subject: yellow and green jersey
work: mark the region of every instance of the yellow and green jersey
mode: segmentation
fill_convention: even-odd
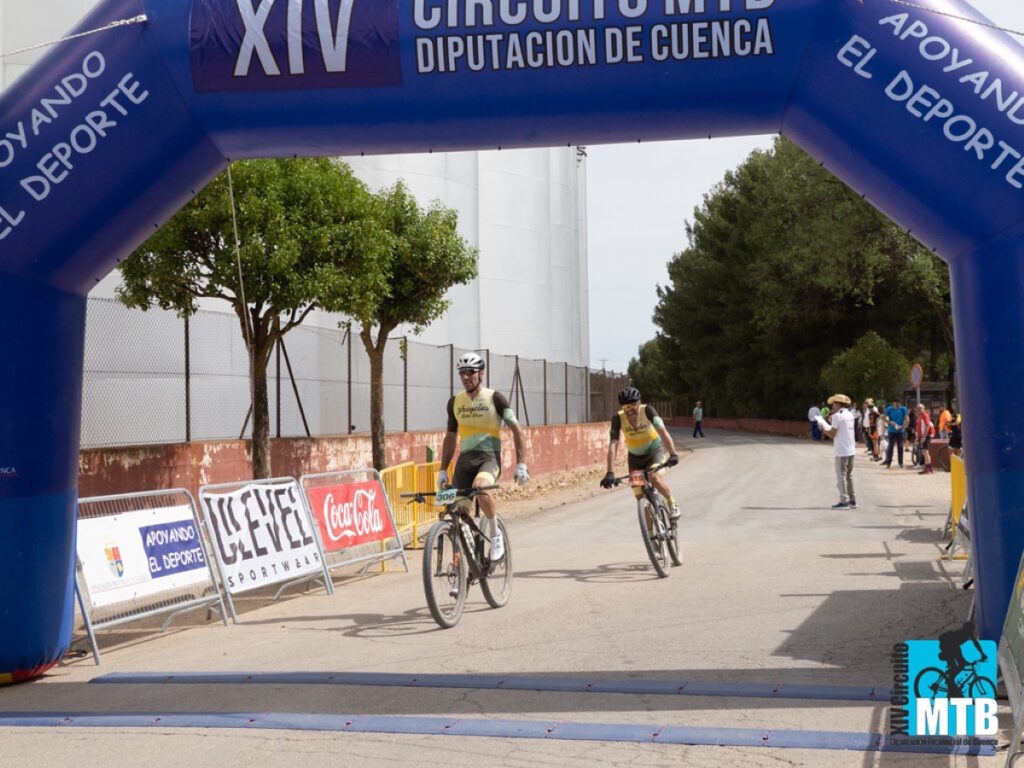
[[[500,429],[503,423],[512,425],[518,423],[506,399],[501,393],[481,386],[474,397],[463,391],[458,393],[450,399],[447,407],[449,432],[458,432],[460,440],[460,454],[475,453],[484,453],[500,458]]]
[[[621,410],[612,417],[610,437],[612,442],[617,442],[620,434],[624,437],[627,449],[630,454],[640,456],[645,456],[661,448],[662,444],[657,428],[665,426],[663,421],[652,406],[646,405],[638,409],[636,413],[636,424],[631,424],[625,413]]]

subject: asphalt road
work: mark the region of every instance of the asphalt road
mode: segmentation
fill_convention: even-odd
[[[275,604],[260,596],[238,601],[240,624],[227,627],[192,615],[162,634],[125,628],[104,633],[103,665],[86,658],[62,665],[40,680],[0,690],[0,766],[109,766],[113,756],[130,764],[208,766],[297,766],[330,760],[346,765],[907,766],[1002,765],[1006,754],[995,757],[901,754],[855,747],[871,734],[887,732],[887,704],[868,693],[892,685],[891,650],[902,639],[929,638],[962,622],[971,596],[959,588],[963,563],[942,560],[950,476],[884,469],[859,455],[854,473],[859,509],[837,511],[831,445],[742,433],[711,433],[702,441],[678,431],[678,443],[694,450],[667,476],[683,511],[684,564],[658,580],[643,549],[633,500],[625,487],[547,512],[508,521],[516,578],[509,604],[490,610],[476,588],[460,624],[452,630],[437,629],[424,604],[418,550],[410,553],[410,572],[338,577],[333,598],[318,590],[289,594]],[[41,726],[6,726],[2,718],[31,712],[47,718]],[[144,675],[138,681],[94,682],[103,675]],[[823,691],[860,700],[819,699]],[[854,749],[820,748],[853,740]]]

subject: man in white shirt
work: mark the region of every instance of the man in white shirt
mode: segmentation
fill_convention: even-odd
[[[852,477],[855,453],[855,445],[854,428],[855,418],[849,397],[842,394],[835,394],[826,401],[833,409],[831,416],[831,424],[825,423],[822,427],[823,434],[833,440],[835,459],[835,467],[840,500],[832,507],[836,509],[848,508],[853,509],[857,508]]]

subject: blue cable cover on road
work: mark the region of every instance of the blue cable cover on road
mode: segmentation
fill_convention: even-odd
[[[993,746],[922,744],[894,745],[883,735],[874,733],[774,730],[611,723],[581,723],[549,721],[469,719],[457,718],[299,713],[196,712],[188,713],[83,713],[9,712],[0,714],[0,727],[107,727],[130,728],[225,728],[434,735],[653,743],[705,746],[760,747],[971,755],[988,756],[996,754]]]
[[[393,687],[456,688],[602,693],[793,699],[887,702],[891,694],[890,688],[874,686],[835,686],[773,683],[594,679],[582,677],[514,676],[476,674],[422,674],[355,672],[188,672],[181,673],[140,672],[136,673],[109,673],[92,679],[90,683],[109,684],[278,684],[323,685],[351,685]]]

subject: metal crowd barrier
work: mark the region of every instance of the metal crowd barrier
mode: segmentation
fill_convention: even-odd
[[[227,625],[225,605],[217,585],[193,497],[185,488],[79,499],[76,532],[76,592],[96,664],[101,664],[95,631],[163,613],[171,613],[161,627],[163,632],[178,615],[199,608],[218,609],[223,622]]]
[[[388,559],[401,558],[406,571],[409,570],[399,530],[380,474],[372,468],[303,475],[299,481],[315,522],[320,545],[328,571],[359,563],[365,563],[359,575],[364,574],[372,564],[379,562],[385,571]]]

